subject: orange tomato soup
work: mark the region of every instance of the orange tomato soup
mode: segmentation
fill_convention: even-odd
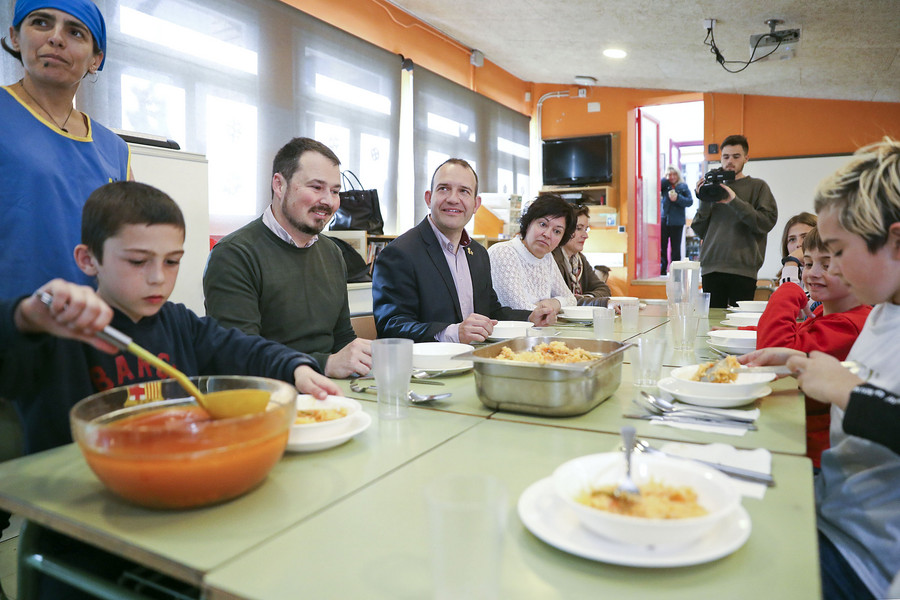
[[[285,420],[276,410],[233,426],[213,419],[201,408],[194,406],[178,406],[159,409],[124,418],[106,425],[98,431],[92,447],[80,444],[90,468],[111,491],[136,504],[154,508],[186,508],[206,505],[227,500],[243,494],[261,483],[284,452],[290,432],[280,424]]]

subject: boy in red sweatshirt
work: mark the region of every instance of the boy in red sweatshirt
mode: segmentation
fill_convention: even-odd
[[[757,326],[757,348],[782,347],[808,352],[816,350],[829,354],[840,360],[844,360],[862,329],[871,307],[860,302],[841,279],[827,272],[832,257],[819,236],[817,229],[813,228],[807,234],[803,242],[803,264],[802,279],[811,299],[823,303],[813,311],[811,318],[797,322],[808,302],[807,295],[800,286],[792,282],[783,283],[773,293]],[[818,470],[822,451],[829,447],[830,406],[807,397],[806,401],[807,453]]]

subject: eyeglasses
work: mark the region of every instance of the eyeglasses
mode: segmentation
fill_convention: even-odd
[[[591,231],[591,227],[589,226],[581,227],[583,226],[576,226],[575,232],[583,232],[587,233]]]

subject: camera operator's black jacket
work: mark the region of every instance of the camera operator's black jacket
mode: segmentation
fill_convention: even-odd
[[[691,225],[694,233],[703,239],[700,252],[702,274],[715,272],[726,273],[755,278],[764,261],[768,233],[775,227],[778,214],[776,202],[765,181],[747,176],[729,183],[736,196],[730,203],[701,202]]]

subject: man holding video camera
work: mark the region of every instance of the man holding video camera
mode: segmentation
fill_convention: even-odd
[[[721,168],[712,170],[698,183],[696,193],[701,202],[690,228],[703,240],[700,255],[703,292],[710,292],[710,308],[725,308],[743,300],[752,300],[755,294],[758,271],[764,261],[768,231],[772,230],[777,220],[777,205],[766,181],[744,175],[743,168],[747,164],[749,144],[743,135],[730,135],[721,144]]]

